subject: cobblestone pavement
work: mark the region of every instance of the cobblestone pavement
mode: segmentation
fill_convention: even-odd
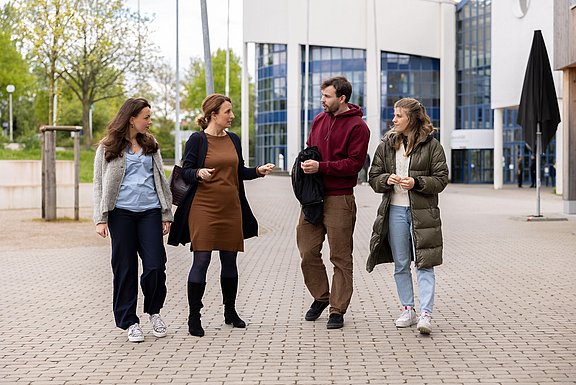
[[[358,218],[355,236],[355,292],[342,330],[326,330],[327,311],[314,323],[302,318],[312,300],[303,285],[294,233],[299,208],[287,177],[273,176],[246,183],[249,200],[260,223],[260,237],[245,241],[246,252],[239,255],[240,285],[237,309],[248,325],[246,329],[233,329],[223,322],[217,257],[210,267],[202,319],[207,336],[198,339],[187,334],[186,280],[192,257],[186,247],[168,247],[168,298],[162,312],[169,326],[169,335],[161,340],[153,337],[146,317],[142,315],[147,340],[138,344],[127,342],[125,332],[115,328],[111,312],[111,273],[107,240],[79,246],[57,231],[52,235],[61,241],[58,247],[35,248],[33,235],[28,235],[31,247],[0,248],[2,307],[0,314],[0,383],[42,384],[383,384],[576,383],[576,343],[574,309],[576,298],[576,218],[570,216],[567,221],[526,222],[526,216],[535,213],[536,197],[534,189],[507,188],[495,192],[491,186],[449,185],[441,197],[445,250],[444,264],[437,269],[437,291],[432,336],[420,336],[415,328],[396,329],[393,322],[399,311],[391,265],[379,266],[370,274],[364,271],[371,228],[380,198],[367,186],[356,187]],[[541,203],[546,218],[563,218],[561,198],[543,190]]]

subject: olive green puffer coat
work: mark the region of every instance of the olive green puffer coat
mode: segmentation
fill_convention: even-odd
[[[442,264],[443,244],[441,226],[440,210],[438,206],[438,194],[443,191],[448,182],[448,170],[444,151],[440,143],[430,135],[425,141],[417,145],[411,155],[408,175],[417,180],[417,186],[408,192],[413,223],[414,244],[416,253],[416,267],[421,268],[428,268]],[[370,254],[367,261],[366,271],[371,272],[377,264],[393,262],[392,252],[388,240],[388,219],[391,196],[394,190],[393,186],[386,184],[390,174],[396,173],[395,149],[391,147],[388,141],[384,139],[377,148],[369,174],[369,182],[373,190],[378,193],[382,193],[382,200],[377,213],[370,242]]]

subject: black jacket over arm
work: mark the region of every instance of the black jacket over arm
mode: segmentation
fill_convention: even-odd
[[[320,161],[322,160],[321,155],[316,146],[303,149],[298,155],[293,165],[291,177],[294,194],[301,204],[305,220],[313,224],[317,224],[322,221],[323,213],[323,207],[324,187],[321,173],[305,174],[301,167],[301,163],[310,159]]]

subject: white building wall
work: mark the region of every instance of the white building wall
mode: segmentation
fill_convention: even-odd
[[[455,90],[456,78],[455,62],[456,54],[456,20],[455,7],[453,2],[443,2],[440,11],[441,26],[439,39],[441,52],[440,69],[441,86],[440,91],[440,140],[445,152],[448,169],[452,171],[451,158],[452,145],[451,140],[452,134],[455,130],[456,88]]]
[[[375,0],[374,5],[368,0],[352,1],[344,0],[243,0],[243,30],[245,42],[287,43],[290,39],[304,44],[306,37],[306,8],[310,8],[309,36],[311,45],[319,45],[354,48],[366,48],[367,12],[375,13],[377,25],[377,40],[381,50],[439,58],[441,51],[441,31],[442,25],[441,4],[455,4],[450,0]]]
[[[526,13],[522,18],[518,4],[519,0],[500,0],[492,2],[492,26],[491,33],[492,37],[491,56],[491,105],[492,109],[518,106],[526,68],[533,38],[534,30],[541,30],[543,35],[551,64],[553,57],[553,40],[554,26],[553,1],[543,0],[534,0],[525,2],[530,5]],[[562,71],[553,71],[557,95],[560,99],[562,95]]]

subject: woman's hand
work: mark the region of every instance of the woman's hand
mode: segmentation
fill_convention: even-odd
[[[414,187],[415,183],[415,182],[414,178],[410,177],[401,177],[395,174],[391,174],[388,179],[387,182],[388,185],[399,185],[402,189],[406,190],[410,190]]]
[[[270,174],[273,170],[275,166],[275,165],[271,163],[267,163],[267,164],[260,166],[257,168],[259,174],[264,176]]]
[[[389,179],[388,177],[387,184],[389,185],[393,185],[400,184],[402,180],[403,179],[399,176],[395,174],[390,174]]]
[[[414,187],[415,183],[415,182],[414,178],[410,177],[403,177],[405,178],[401,178],[400,185],[404,190],[410,190]]]
[[[171,222],[162,222],[162,231],[163,235],[167,235],[169,233],[171,225]]]
[[[197,176],[202,180],[206,181],[211,179],[215,170],[214,168],[199,168],[197,172]]]
[[[107,223],[100,223],[96,225],[96,230],[97,234],[104,238],[106,238],[107,237],[109,232]]]

